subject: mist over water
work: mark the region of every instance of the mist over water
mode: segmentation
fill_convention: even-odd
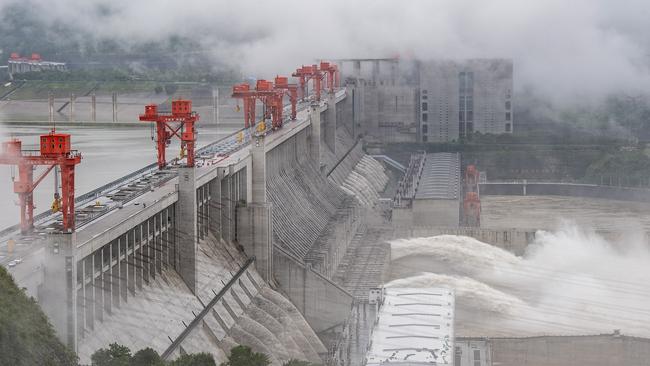
[[[462,336],[504,336],[611,334],[616,329],[627,335],[650,337],[650,285],[646,282],[650,276],[650,250],[642,239],[629,238],[616,242],[609,242],[595,234],[575,226],[567,225],[555,232],[540,231],[523,258],[468,237],[446,235],[433,237],[397,240],[391,243],[392,262],[390,287],[447,287],[455,289],[457,298],[456,332]]]

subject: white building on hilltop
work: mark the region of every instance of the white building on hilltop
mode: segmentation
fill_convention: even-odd
[[[39,54],[35,53],[30,56],[32,57],[22,57],[16,53],[12,53],[8,62],[8,71],[11,75],[19,73],[34,72],[49,70],[66,71],[66,64],[61,62],[44,61]]]

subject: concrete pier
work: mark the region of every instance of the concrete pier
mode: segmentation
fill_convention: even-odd
[[[324,139],[325,143],[335,155],[337,154],[336,145],[336,138],[337,116],[337,110],[336,95],[333,93],[328,93],[328,100],[327,98],[328,107],[325,113],[326,117],[326,123],[324,129]]]
[[[196,289],[196,272],[197,238],[197,205],[195,171],[194,167],[184,167],[179,169],[178,196],[176,222],[178,249],[176,253],[176,264],[180,275],[193,293]]]

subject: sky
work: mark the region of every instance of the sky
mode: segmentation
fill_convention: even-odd
[[[136,41],[161,40],[175,34],[195,38],[203,47],[196,52],[208,53],[217,61],[237,66],[247,75],[269,77],[295,69],[300,63],[310,63],[316,59],[356,57],[451,58],[513,58],[515,67],[515,89],[532,88],[554,99],[584,98],[615,93],[637,94],[650,88],[649,55],[650,2],[638,0],[613,1],[609,0],[407,0],[337,0],[308,2],[296,0],[258,1],[248,0],[180,0],[27,0],[32,2],[35,13],[42,14],[46,22],[65,22],[100,36],[114,38],[126,44]],[[0,0],[1,7],[19,0]]]

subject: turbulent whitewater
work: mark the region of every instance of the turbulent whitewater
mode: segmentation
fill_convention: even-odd
[[[457,334],[463,336],[505,336],[590,334],[611,333],[615,328],[628,335],[650,336],[650,286],[648,282],[650,275],[650,250],[643,240],[628,239],[612,243],[592,233],[568,226],[556,232],[538,232],[536,240],[521,258],[506,251],[471,238],[449,235],[398,240],[391,242],[391,281],[386,286],[403,287],[447,287],[455,289],[457,312],[456,322]]]

